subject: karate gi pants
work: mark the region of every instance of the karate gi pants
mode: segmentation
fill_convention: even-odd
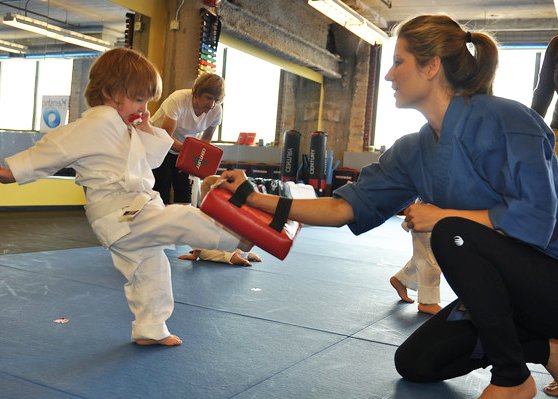
[[[130,308],[136,319],[132,322],[132,340],[143,339],[160,340],[170,335],[166,322],[172,313],[174,306],[172,289],[170,264],[164,250],[176,244],[233,250],[238,244],[238,238],[227,232],[199,210],[188,205],[172,205],[165,207],[160,200],[149,202],[130,224],[131,232],[114,243],[110,248],[114,265],[128,279],[123,289]]]

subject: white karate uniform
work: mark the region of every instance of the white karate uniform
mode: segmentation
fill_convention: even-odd
[[[411,231],[413,247],[413,254],[411,258],[401,270],[394,275],[403,285],[412,290],[417,291],[417,299],[420,304],[436,304],[440,303],[440,280],[441,270],[432,252],[430,242],[431,232],[417,232]]]
[[[159,166],[173,141],[164,130],[155,127],[152,135],[127,126],[114,108],[107,106],[97,106],[86,111],[80,119],[47,134],[35,146],[6,159],[17,182],[22,184],[51,175],[63,167],[73,167],[76,171],[76,183],[85,187],[87,203],[86,214],[94,232],[103,246],[110,249],[114,265],[127,279],[124,289],[129,306],[135,317],[132,326],[132,339],[162,339],[170,335],[165,323],[174,309],[169,262],[164,252],[164,248],[172,248],[174,243],[213,249],[234,250],[239,242],[239,238],[222,229],[221,225],[191,206],[179,205],[164,206],[157,192],[152,190],[154,180],[151,169]]]

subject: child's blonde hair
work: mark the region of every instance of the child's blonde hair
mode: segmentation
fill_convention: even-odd
[[[106,99],[112,99],[118,102],[121,97],[125,96],[131,99],[142,98],[156,100],[160,98],[162,89],[162,83],[160,75],[156,68],[147,58],[137,51],[126,48],[117,48],[108,51],[101,55],[93,64],[89,74],[89,82],[85,92],[86,101],[91,107],[104,104]]]

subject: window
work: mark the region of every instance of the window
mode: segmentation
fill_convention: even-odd
[[[8,60],[3,60],[0,65],[1,69],[0,84],[0,126],[3,129],[16,130],[32,130],[32,126],[34,105],[34,100],[36,65],[36,61],[32,61],[24,59],[12,59]]]
[[[33,59],[16,58],[2,60],[0,64],[0,129],[23,131],[39,130],[40,122],[40,114],[43,95],[70,95],[71,89],[72,69],[73,61],[69,59]]]
[[[60,59],[47,59],[39,61],[37,89],[35,126],[34,130],[40,130],[40,119],[42,103],[42,99],[44,95],[57,96],[70,95],[71,91],[72,72],[73,64],[72,60],[59,58]]]
[[[225,80],[226,93],[223,105],[223,118],[217,141],[228,142],[236,142],[240,132],[256,132],[256,141],[261,139],[266,143],[273,142],[275,138],[280,74],[280,67],[233,48],[221,45],[218,52],[217,63],[221,69],[220,74]]]

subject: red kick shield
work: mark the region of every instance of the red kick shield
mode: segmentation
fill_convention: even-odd
[[[187,137],[183,144],[176,163],[176,167],[184,172],[202,179],[210,175],[215,175],[220,162],[223,154],[223,150],[211,144],[193,137]]]
[[[243,205],[239,208],[228,201],[232,195],[228,190],[220,189],[216,188],[209,191],[199,208],[205,213],[232,231],[274,256],[282,260],[286,257],[289,252],[295,238],[301,227],[300,223],[292,221],[287,221],[280,233],[269,226],[273,219],[273,215],[247,205]]]

